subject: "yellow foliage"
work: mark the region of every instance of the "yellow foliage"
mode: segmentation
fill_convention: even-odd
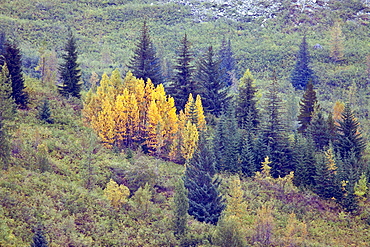
[[[198,143],[199,135],[195,124],[193,124],[189,121],[188,121],[183,131],[182,132],[182,138],[181,151],[182,157],[186,159],[187,160],[191,159],[196,148]]]
[[[197,112],[197,127],[199,131],[205,131],[206,129],[206,122],[204,114],[204,110],[202,104],[201,98],[200,95],[197,95],[195,103],[196,108]]]
[[[160,148],[164,145],[163,134],[164,136],[163,122],[161,116],[160,116],[158,108],[154,100],[152,100],[149,106],[147,116],[148,120],[147,137],[146,143],[148,147],[151,152],[157,151],[158,154],[160,152]]]
[[[238,175],[237,175],[233,177],[230,183],[229,194],[227,198],[227,206],[225,210],[225,216],[235,216],[237,221],[242,225],[240,226],[246,227],[251,224],[252,220],[251,221],[251,217],[248,213],[248,205],[244,198],[244,193],[241,187],[241,183],[240,179]]]
[[[338,121],[341,119],[343,111],[344,111],[345,105],[343,102],[338,101],[334,104],[333,109],[333,118],[335,122],[335,123],[338,127],[339,124]]]
[[[325,154],[327,161],[327,169],[332,172],[334,173],[332,174],[336,174],[337,167],[336,166],[334,158],[333,150],[330,148],[329,150],[325,152]]]
[[[96,126],[99,129],[96,129],[100,138],[101,138],[103,142],[106,147],[110,148],[111,146],[114,142],[115,132],[114,134],[115,124],[113,117],[114,116],[113,112],[113,109],[111,104],[109,98],[106,99],[105,98],[102,105],[102,109],[103,110],[98,113],[98,122]]]
[[[119,185],[114,181],[111,179],[107,184],[105,191],[104,189],[104,194],[108,200],[110,200],[112,206],[118,210],[122,206],[127,203],[127,199],[130,194],[130,192],[128,188],[124,185]]]
[[[293,213],[289,215],[288,223],[284,231],[284,236],[283,240],[284,242],[284,246],[291,247],[297,246],[302,246],[304,242],[306,239],[308,233],[307,230],[307,225],[304,223],[297,220],[296,215]]]
[[[267,156],[264,161],[265,162],[261,162],[262,164],[262,171],[260,172],[256,172],[255,177],[257,179],[264,179],[268,180],[273,178],[272,177],[270,173],[272,167],[268,165],[272,163],[273,162],[269,161],[269,157]]]

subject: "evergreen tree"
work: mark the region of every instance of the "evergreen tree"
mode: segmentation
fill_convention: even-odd
[[[215,160],[204,136],[201,136],[197,150],[194,154],[192,160],[191,158],[186,167],[184,182],[185,186],[188,190],[189,208],[188,214],[194,216],[199,221],[209,223],[216,225],[221,214],[225,206],[223,197],[219,194],[218,188],[221,182],[217,179],[214,179],[215,171]]]
[[[137,44],[136,43],[136,48],[134,52],[134,56],[131,58],[129,68],[132,72],[135,77],[143,79],[147,81],[149,77],[155,86],[163,83],[162,72],[160,61],[156,54],[155,48],[151,40],[148,27],[145,20],[143,26],[141,30],[141,35]]]
[[[294,170],[294,165],[292,161],[292,155],[288,140],[285,133],[286,129],[282,119],[282,102],[278,94],[278,90],[276,81],[274,80],[270,87],[268,92],[266,96],[267,100],[267,103],[265,107],[265,111],[266,113],[264,125],[263,125],[259,143],[263,147],[258,147],[265,151],[263,154],[263,156],[258,158],[258,163],[266,156],[270,157],[272,169],[271,173],[273,177],[282,177],[290,173],[289,172]]]
[[[315,107],[315,109],[312,116],[311,122],[306,131],[308,137],[312,140],[316,150],[321,151],[325,150],[325,148],[329,146],[329,145],[332,140],[332,136],[329,128],[328,121],[324,118],[322,110],[318,107]]]
[[[47,247],[48,245],[48,243],[44,236],[43,231],[41,230],[37,230],[34,235],[33,238],[32,242],[30,246],[31,247]]]
[[[220,79],[222,79],[220,71],[220,61],[215,57],[213,49],[211,45],[205,54],[198,60],[197,76],[196,81],[201,85],[202,89],[202,93],[203,105],[206,111],[216,116],[220,116],[223,111],[227,109],[228,100],[229,100],[227,89],[224,82]]]
[[[176,183],[175,188],[176,192],[174,196],[174,207],[175,205],[174,214],[174,231],[175,235],[181,238],[181,237],[185,235],[187,228],[187,224],[188,212],[189,208],[188,195],[187,191],[184,186],[184,181],[181,179]]]
[[[46,100],[44,100],[42,105],[39,111],[39,119],[47,123],[51,124],[53,123],[53,119],[51,118],[51,114],[49,106],[49,102]]]
[[[256,106],[257,101],[255,98],[257,91],[256,87],[254,85],[254,79],[252,75],[248,69],[246,71],[241,79],[238,87],[238,91],[236,97],[236,115],[238,119],[238,123],[239,127],[244,129],[252,127],[252,128],[256,128],[259,123],[258,114],[258,110]],[[251,121],[251,123],[248,122]]]
[[[181,46],[177,54],[178,58],[177,57],[177,62],[174,68],[175,70],[173,81],[168,90],[170,95],[175,99],[176,107],[178,111],[183,110],[188,99],[190,93],[195,96],[195,95],[199,94],[199,88],[194,80],[194,76],[195,68],[193,65],[194,56],[190,49],[191,48],[191,44],[188,39],[186,33],[184,37],[181,41]]]
[[[312,140],[310,139],[303,138],[297,134],[293,148],[293,155],[295,163],[294,184],[297,186],[309,188],[313,189],[315,186],[316,169],[315,162],[316,164],[315,155],[315,148]]]
[[[256,166],[257,162],[256,161],[256,153],[255,146],[252,133],[251,131],[247,131],[245,134],[244,138],[242,138],[242,148],[240,157],[241,161],[240,160],[241,171],[243,175],[249,177],[253,176],[258,169],[259,167]]]
[[[64,49],[66,53],[62,57],[64,61],[59,67],[60,77],[61,77],[62,85],[58,85],[58,89],[60,94],[61,94],[65,97],[71,97],[69,96],[80,98],[81,85],[80,83],[81,71],[77,62],[78,56],[76,42],[75,38],[70,29],[69,31],[69,38]]]
[[[360,160],[362,156],[362,152],[364,151],[366,144],[364,140],[359,131],[359,123],[355,117],[349,105],[350,104],[346,104],[340,120],[338,122],[339,125],[337,129],[337,137],[335,143],[335,149],[339,156],[343,160],[349,160],[352,154],[355,155],[356,159]]]
[[[240,137],[235,116],[235,112],[230,106],[228,111],[222,115],[217,123],[216,127],[216,131],[213,144],[215,156],[217,161],[217,170],[223,170],[235,173],[239,172],[241,170],[239,158],[240,154],[240,146],[239,148],[240,141]]]
[[[317,104],[317,100],[316,93],[313,88],[313,85],[310,81],[307,85],[305,92],[302,99],[301,98],[300,107],[300,113],[298,116],[298,121],[300,125],[299,129],[298,127],[298,132],[301,133],[305,133],[308,126],[310,125],[312,118],[313,113],[315,109],[315,105]]]
[[[3,66],[5,62],[5,59],[4,55],[5,53],[5,49],[6,37],[4,32],[0,32],[0,66]]]
[[[0,148],[0,164],[2,169],[7,169],[8,165],[10,161],[11,152],[10,137],[8,128],[7,124],[7,120],[11,120],[14,117],[15,109],[14,99],[12,97],[12,91],[10,79],[7,67],[5,63],[0,67]]]
[[[323,153],[318,153],[316,159],[317,163],[316,167],[315,188],[314,190],[320,197],[328,199],[334,198],[340,200],[342,196],[342,192],[339,181],[337,175],[337,167],[335,163],[334,158],[333,150],[330,148],[327,152]]]
[[[5,51],[4,56],[11,80],[12,90],[12,96],[16,104],[21,108],[26,108],[29,101],[29,97],[27,92],[25,91],[24,80],[22,72],[22,57],[19,48],[15,44],[5,43]]]
[[[233,83],[233,75],[235,78],[235,59],[234,59],[230,40],[226,41],[227,40],[223,39],[219,53],[220,65],[221,77],[221,81],[223,81],[224,82],[226,86],[231,86]]]
[[[291,82],[294,88],[300,90],[304,90],[309,82],[314,82],[314,73],[309,66],[310,66],[310,57],[308,49],[308,45],[306,41],[306,37],[304,36],[301,43],[299,51],[297,55],[297,59],[295,67],[291,75]]]

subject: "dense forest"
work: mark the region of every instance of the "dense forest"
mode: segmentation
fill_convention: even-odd
[[[5,0],[0,3],[0,220],[0,246],[263,246],[370,246],[370,199],[369,195],[370,81],[370,6],[367,0],[236,1],[164,0],[158,1],[136,0],[62,0]]]

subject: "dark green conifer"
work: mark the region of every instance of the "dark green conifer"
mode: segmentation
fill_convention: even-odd
[[[255,145],[254,142],[252,132],[251,130],[247,130],[244,137],[242,141],[242,149],[240,157],[241,161],[241,171],[243,175],[249,177],[253,176],[258,169],[256,159]]]
[[[240,128],[245,129],[250,127],[255,129],[259,123],[258,117],[259,113],[257,107],[256,108],[257,101],[255,98],[257,91],[256,87],[253,85],[254,79],[252,75],[247,69],[240,81],[236,97],[236,115],[238,120],[238,124]],[[248,122],[251,121],[251,123]]]
[[[266,116],[264,118],[265,120],[262,127],[261,135],[259,144],[263,146],[257,147],[265,151],[262,157],[258,157],[257,162],[261,162],[267,155],[270,159],[272,168],[271,173],[273,177],[283,177],[291,172],[289,171],[294,171],[294,164],[292,161],[292,152],[289,143],[288,139],[286,137],[286,128],[283,122],[282,117],[282,102],[278,94],[277,82],[274,80],[271,85],[266,96],[267,103],[266,101],[265,112]]]
[[[204,136],[201,136],[199,141],[198,148],[188,163],[186,167],[184,182],[185,186],[188,190],[189,208],[188,214],[194,216],[199,221],[209,223],[216,225],[220,216],[225,206],[224,199],[218,190],[220,184],[219,180],[214,178],[215,172],[215,159]]]
[[[339,125],[337,128],[337,137],[335,143],[335,149],[339,156],[342,160],[346,160],[350,159],[353,153],[357,159],[360,160],[363,152],[365,148],[366,144],[359,130],[359,123],[355,117],[349,105],[350,104],[346,104],[340,120],[338,121]]]
[[[0,68],[0,148],[0,163],[2,169],[7,169],[10,161],[11,152],[10,137],[7,122],[13,118],[15,113],[15,105],[14,100],[12,97],[12,91],[10,78],[6,64],[4,63]]]
[[[228,171],[234,173],[241,171],[240,156],[240,137],[239,132],[237,126],[237,121],[235,117],[235,112],[232,107],[229,107],[227,112],[220,117],[217,123],[216,127],[216,131],[213,144],[214,151],[217,162],[217,170],[223,170]]]
[[[188,196],[188,192],[184,186],[184,182],[181,178],[175,185],[174,206],[174,234],[179,238],[183,237],[185,235],[187,228],[187,222],[189,206]]]
[[[29,103],[29,98],[28,94],[25,90],[24,80],[22,72],[22,57],[19,48],[15,44],[5,43],[5,51],[4,56],[11,80],[12,92],[12,96],[16,104],[22,109],[27,108],[27,104]]]
[[[46,238],[45,238],[42,230],[37,230],[34,235],[30,247],[46,247],[48,246],[48,242],[47,242]]]
[[[51,114],[48,100],[44,100],[42,105],[39,111],[39,119],[47,123],[51,124],[53,123],[53,119],[51,118]]]
[[[200,84],[202,92],[201,91],[202,101],[203,105],[206,112],[210,113],[216,116],[220,116],[227,108],[228,103],[229,99],[227,88],[222,80],[220,69],[220,61],[216,57],[213,50],[212,46],[210,46],[205,54],[199,59],[198,63],[196,81]]]
[[[69,37],[64,49],[66,53],[62,57],[64,61],[59,67],[60,77],[62,84],[58,86],[59,93],[68,98],[69,96],[80,98],[81,85],[80,83],[81,71],[77,62],[78,56],[76,42],[75,38],[70,29],[68,33]]]
[[[232,50],[231,42],[230,40],[226,41],[225,37],[222,41],[221,46],[219,53],[220,65],[221,77],[221,81],[223,81],[224,82],[226,86],[231,86],[233,83],[233,76],[235,76],[235,61]]]
[[[134,54],[130,61],[130,65],[128,67],[132,72],[135,77],[144,79],[146,82],[149,77],[155,86],[156,85],[163,83],[163,79],[161,66],[159,58],[157,57],[155,48],[153,43],[150,38],[149,29],[145,20],[143,26],[141,30],[141,35],[135,49]]]
[[[303,187],[313,189],[315,186],[316,169],[315,148],[312,140],[304,138],[299,135],[296,135],[294,144],[293,149],[293,154],[295,166],[294,181],[295,186]]]
[[[313,70],[310,67],[310,57],[308,49],[308,45],[306,41],[306,37],[304,36],[301,43],[299,51],[297,55],[297,59],[295,67],[291,75],[291,82],[294,88],[300,90],[304,90],[309,82],[313,82],[315,81],[314,74]]]
[[[171,96],[174,97],[177,110],[183,110],[188,99],[190,92],[195,97],[199,92],[199,88],[195,81],[193,77],[194,75],[195,69],[193,64],[194,56],[190,49],[191,48],[191,44],[187,37],[186,33],[181,41],[181,45],[179,50],[177,53],[177,62],[174,68],[175,70],[173,81],[173,83],[169,86],[168,91]]]
[[[329,128],[328,122],[329,121],[325,119],[322,111],[319,107],[315,107],[315,109],[312,116],[311,122],[306,131],[307,135],[313,142],[316,150],[319,151],[324,151],[329,145],[329,144],[332,140],[332,135]]]
[[[298,116],[298,121],[300,125],[299,129],[298,127],[298,132],[301,133],[305,133],[308,126],[310,125],[312,118],[313,113],[315,109],[315,105],[317,104],[317,100],[316,93],[311,82],[310,81],[307,85],[305,92],[302,99],[301,98],[300,107],[300,113]]]
[[[340,182],[336,174],[337,174],[336,165],[334,168],[332,161],[330,161],[330,158],[334,158],[334,156],[328,158],[328,153],[319,152],[316,156],[316,169],[315,186],[314,190],[319,196],[323,198],[330,199],[334,198],[339,201],[342,197],[342,192]]]

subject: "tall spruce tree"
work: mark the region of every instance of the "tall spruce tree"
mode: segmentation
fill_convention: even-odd
[[[224,199],[218,190],[220,184],[220,180],[214,178],[215,174],[215,160],[208,143],[205,137],[202,135],[199,141],[198,148],[197,150],[186,166],[184,182],[185,186],[188,190],[189,208],[188,214],[194,216],[199,221],[209,223],[216,225],[225,207]]]
[[[48,247],[48,243],[45,237],[44,238],[44,234],[42,230],[37,230],[34,235],[30,247]]]
[[[163,79],[161,65],[159,58],[157,57],[155,48],[153,43],[151,40],[148,27],[146,21],[144,21],[138,43],[136,44],[136,48],[133,56],[130,61],[130,63],[128,67],[136,78],[141,78],[147,81],[149,77],[155,86],[163,83]]]
[[[206,112],[210,113],[216,116],[220,116],[222,112],[226,111],[229,98],[227,88],[225,84],[221,79],[222,79],[220,71],[220,62],[215,55],[212,46],[210,46],[205,54],[200,58],[198,62],[196,80],[201,86],[203,103]]]
[[[359,122],[355,117],[351,109],[349,104],[346,104],[340,120],[338,121],[339,125],[337,128],[337,137],[335,143],[335,149],[339,156],[343,161],[351,159],[353,154],[359,161],[361,158],[366,145],[365,141],[359,131]]]
[[[0,66],[3,66],[5,62],[5,56],[4,58],[5,50],[6,36],[4,32],[0,32]]]
[[[296,186],[308,188],[312,189],[315,188],[316,167],[315,165],[316,161],[315,156],[315,149],[313,141],[309,138],[304,138],[300,135],[296,135],[294,144],[293,149],[293,157],[295,165],[294,182]]]
[[[306,37],[304,36],[301,43],[299,51],[297,55],[297,59],[296,64],[293,71],[292,70],[291,78],[291,82],[294,88],[300,90],[304,90],[309,82],[315,83],[314,71],[310,68],[310,57],[308,49],[308,45],[306,41]]]
[[[271,85],[266,96],[267,100],[266,105],[264,110],[266,114],[265,121],[263,125],[259,143],[261,146],[257,148],[265,151],[263,155],[265,157],[268,156],[272,162],[271,164],[272,168],[271,172],[272,176],[277,177],[281,176],[282,177],[290,173],[289,172],[294,170],[294,164],[292,161],[292,152],[287,138],[285,133],[286,129],[282,119],[282,110],[283,112],[282,102],[278,94],[278,89],[276,80],[274,80]],[[263,158],[263,157],[258,157],[260,162]]]
[[[62,55],[64,62],[59,65],[59,69],[60,77],[62,84],[58,86],[59,93],[66,97],[71,97],[69,96],[80,98],[81,85],[80,83],[81,71],[77,62],[78,56],[77,47],[75,38],[70,29],[68,33],[69,38],[68,39],[64,49],[66,54]]]
[[[17,45],[6,42],[5,45],[5,51],[4,56],[11,80],[12,92],[12,96],[16,104],[22,109],[27,108],[27,104],[29,103],[29,98],[28,94],[25,90],[24,80],[22,72],[22,57],[19,49]]]
[[[175,185],[176,192],[174,196],[174,218],[173,222],[174,226],[174,234],[179,238],[183,237],[185,235],[187,228],[187,222],[189,206],[188,196],[188,192],[184,186],[184,182],[181,178]]]
[[[253,138],[254,138],[251,130],[247,130],[245,133],[241,143],[242,149],[240,155],[240,160],[241,164],[240,165],[242,174],[245,176],[249,177],[253,176],[258,169],[256,159],[255,143]]]
[[[15,109],[14,99],[12,97],[12,90],[11,85],[10,78],[6,64],[4,63],[0,68],[0,148],[0,164],[2,169],[7,169],[10,161],[11,152],[10,137],[7,122],[14,117]]]
[[[299,129],[298,127],[298,132],[301,133],[305,133],[307,128],[310,124],[312,119],[313,113],[315,109],[315,105],[317,104],[317,100],[316,93],[311,82],[308,82],[305,92],[302,99],[301,98],[300,107],[300,113],[298,116],[298,121],[300,125]]]
[[[218,161],[216,166],[217,170],[223,170],[231,172],[236,173],[241,171],[240,160],[240,135],[237,126],[237,121],[235,117],[235,112],[232,107],[229,107],[226,113],[223,114],[219,119],[216,126],[216,131],[213,143],[213,147],[216,159]]]
[[[233,75],[235,78],[235,61],[230,40],[226,41],[225,37],[222,41],[221,46],[219,53],[220,65],[221,76],[221,80],[225,83],[226,86],[231,86],[233,83]]]
[[[251,127],[255,129],[259,123],[258,115],[259,113],[257,107],[256,108],[257,101],[255,97],[257,92],[257,90],[253,83],[254,83],[254,79],[251,73],[248,68],[245,72],[243,76],[240,80],[236,97],[236,114],[238,121],[239,128],[245,129]]]
[[[190,93],[195,96],[195,95],[199,94],[199,87],[194,80],[194,76],[195,68],[193,64],[194,56],[193,52],[191,50],[191,43],[188,39],[186,33],[181,41],[181,45],[177,53],[177,62],[174,68],[175,70],[173,82],[168,89],[169,94],[174,98],[177,110],[183,110],[188,99]]]
[[[331,141],[333,141],[332,135],[329,128],[328,121],[326,120],[320,107],[316,106],[312,116],[311,122],[309,126],[307,127],[306,131],[307,135],[313,142],[316,150],[319,151],[324,151],[329,145]]]
[[[341,187],[340,182],[337,175],[337,167],[335,163],[333,151],[330,147],[327,152],[321,152],[316,155],[316,169],[315,186],[314,190],[320,197],[328,199],[334,198],[338,200],[342,199],[342,191]]]

